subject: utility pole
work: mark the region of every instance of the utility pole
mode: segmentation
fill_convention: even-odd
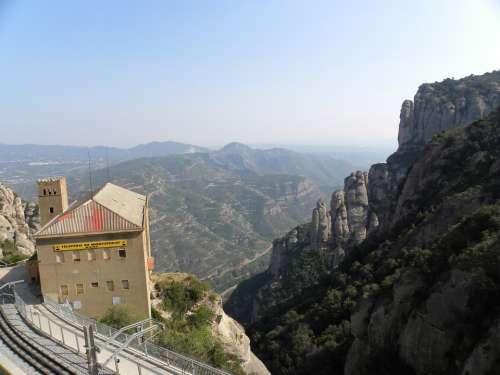
[[[84,332],[85,344],[87,359],[89,375],[98,375],[98,366],[96,352],[96,348],[94,340],[94,336],[93,325],[84,326]]]

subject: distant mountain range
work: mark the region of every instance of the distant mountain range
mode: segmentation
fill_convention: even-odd
[[[89,148],[60,146],[2,146],[3,179],[27,199],[35,199],[35,178],[56,174],[68,176],[71,198],[80,198],[89,193],[88,151],[92,159],[92,188],[96,189],[108,180],[131,189],[151,196],[152,239],[158,271],[187,271],[212,281],[218,291],[222,291],[243,279],[267,267],[271,239],[284,233],[290,228],[305,220],[318,199],[336,187],[343,186],[343,178],[353,167],[350,163],[323,155],[304,154],[280,148],[264,150],[254,149],[240,143],[231,143],[217,151],[210,151],[201,147],[170,142],[141,145],[127,150],[102,147]]]
[[[141,144],[130,148],[120,148],[104,146],[85,147],[77,146],[53,145],[44,145],[28,144],[16,145],[0,144],[0,159],[2,162],[25,161],[46,162],[63,160],[67,162],[72,161],[88,161],[89,156],[95,161],[106,161],[106,159],[114,163],[121,161],[144,157],[151,157],[168,155],[208,151],[208,149],[193,145],[169,141],[163,142],[153,142],[145,144]]]
[[[10,186],[26,199],[35,199],[35,180],[46,176],[63,175],[76,175],[82,173],[88,176],[89,166],[89,155],[92,171],[102,169],[109,173],[110,167],[119,163],[140,158],[161,157],[173,155],[183,155],[208,162],[241,177],[254,175],[281,174],[303,176],[309,179],[324,191],[330,191],[332,187],[343,185],[343,175],[354,168],[352,164],[344,160],[335,159],[327,155],[304,154],[281,148],[276,148],[263,150],[251,148],[241,143],[231,143],[215,151],[199,146],[169,141],[165,142],[153,142],[136,146],[128,149],[123,149],[104,146],[86,147],[52,145],[10,145],[0,144],[0,180]]]
[[[33,182],[38,178],[48,176],[74,174],[82,170],[88,170],[89,156],[92,169],[98,169],[124,161],[144,157],[152,157],[197,152],[204,152],[208,150],[198,146],[169,141],[164,142],[152,142],[125,149],[104,146],[88,147],[56,145],[36,145],[32,144],[14,145],[0,144],[0,180],[12,187],[25,198],[32,198],[35,192]]]
[[[317,200],[333,187],[342,185],[342,176],[352,167],[350,163],[325,156],[306,155],[283,149],[257,150],[239,143],[232,143],[216,151],[130,160],[113,166],[109,170],[101,169],[94,172],[93,179],[94,186],[100,186],[109,179],[118,184],[139,192],[150,194],[151,199],[152,233],[153,250],[156,258],[158,271],[188,271],[210,280],[216,289],[221,292],[266,267],[272,238],[307,218]],[[70,191],[88,194],[88,173],[81,173],[70,178]]]

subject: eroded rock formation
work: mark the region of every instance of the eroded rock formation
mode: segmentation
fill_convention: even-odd
[[[13,242],[15,241],[18,249],[22,254],[29,255],[34,254],[34,244],[30,237],[31,233],[30,228],[26,221],[25,212],[21,198],[16,195],[11,189],[0,183],[0,241],[8,240]]]
[[[493,72],[480,76],[472,76],[457,80],[448,79],[436,84],[424,84],[420,86],[413,101],[405,100],[401,108],[398,140],[400,151],[409,147],[422,146],[429,142],[435,134],[445,130],[470,123],[489,114],[500,105],[500,84],[497,77],[497,73]]]
[[[337,366],[335,372],[353,375],[378,373],[380,365],[386,373],[411,373],[422,375],[431,373],[484,374],[499,373],[500,335],[498,309],[498,269],[496,253],[498,249],[499,149],[500,108],[486,119],[443,134],[436,133],[465,124],[487,115],[495,106],[499,106],[500,71],[481,76],[420,86],[414,101],[404,101],[401,111],[399,149],[383,163],[373,165],[368,173],[356,172],[347,177],[344,189],[333,194],[330,207],[331,227],[330,250],[334,260],[375,231],[361,249],[369,253],[353,254],[354,262],[343,263],[341,272],[327,274],[335,279],[326,291],[310,303],[309,310],[304,302],[317,287],[319,278],[311,277],[311,269],[322,273],[321,265],[313,269],[314,243],[306,238],[292,247],[280,247],[280,268],[275,268],[272,279],[260,276],[247,281],[244,289],[235,291],[227,305],[242,309],[243,297],[251,303],[255,315],[240,315],[242,321],[256,326],[255,350],[271,369],[297,369],[298,358],[307,362],[296,373],[309,373],[311,364],[322,370],[329,359]],[[322,335],[309,333],[308,338],[321,346],[325,337],[339,343],[340,336],[346,338],[350,349],[346,352],[323,345],[327,355],[315,357],[319,351],[314,345],[303,357],[283,355],[275,351],[266,358],[267,351],[273,344],[290,350],[290,331],[304,323],[316,329],[317,315],[326,320]],[[356,307],[347,309],[348,321],[341,315],[331,318],[345,303],[354,301]],[[316,206],[312,234],[319,225],[320,210]],[[267,322],[271,318],[280,324],[273,326]],[[295,335],[301,336],[306,330],[297,330]],[[341,333],[346,325],[350,333]],[[300,317],[289,312],[300,311]],[[322,315],[319,306],[328,312]]]

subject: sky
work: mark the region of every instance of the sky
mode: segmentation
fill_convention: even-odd
[[[146,142],[171,140],[208,146],[221,145],[229,142],[359,146],[396,145],[400,106],[403,100],[412,98],[420,84],[500,69],[500,0],[339,1],[333,0],[211,0],[135,0],[0,0],[0,143],[19,143],[128,146]]]

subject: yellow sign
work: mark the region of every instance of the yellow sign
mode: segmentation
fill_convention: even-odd
[[[55,251],[63,251],[80,250],[93,249],[104,248],[108,248],[127,247],[127,240],[114,240],[112,241],[100,241],[88,242],[76,243],[58,244],[52,246]]]

